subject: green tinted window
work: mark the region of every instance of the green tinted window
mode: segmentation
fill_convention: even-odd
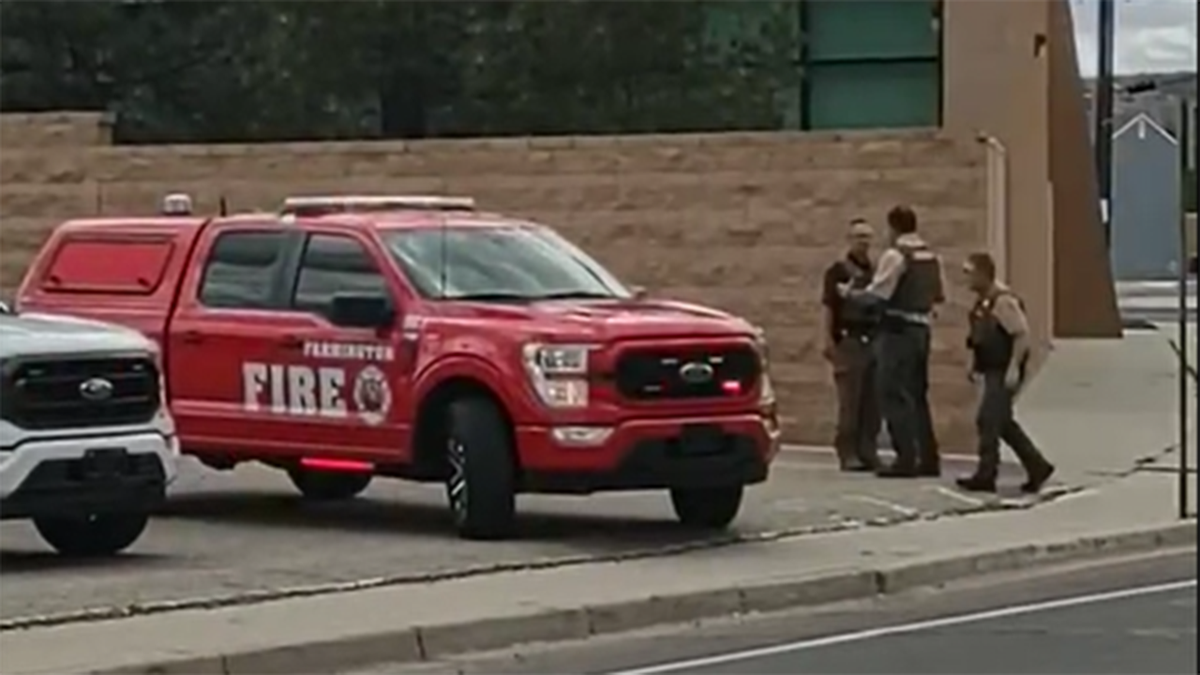
[[[938,62],[874,62],[813,65],[808,69],[809,89],[806,99],[809,129],[839,129],[937,126],[939,122],[940,67]]]
[[[941,53],[937,14],[940,4],[935,0],[810,0],[804,5],[803,28],[807,39],[805,61],[806,95],[803,104],[806,112],[805,127],[812,129],[890,128],[936,126],[940,125],[941,79]]]
[[[912,58],[937,58],[939,53],[939,35],[935,25],[937,3],[932,0],[809,0],[805,13],[805,29],[808,36],[808,60],[813,61]]]

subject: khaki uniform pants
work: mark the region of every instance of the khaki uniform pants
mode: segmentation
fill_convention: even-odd
[[[877,463],[877,445],[881,422],[876,377],[876,363],[874,349],[870,342],[848,335],[836,345],[833,362],[838,402],[837,426],[835,446],[840,462],[844,465],[861,463],[873,466]]]

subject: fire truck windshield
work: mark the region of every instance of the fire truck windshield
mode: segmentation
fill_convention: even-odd
[[[381,235],[390,253],[420,293],[427,298],[496,301],[531,301],[552,299],[629,298],[633,294],[601,265],[581,250],[548,228],[522,225],[514,226],[425,228],[385,232]]]

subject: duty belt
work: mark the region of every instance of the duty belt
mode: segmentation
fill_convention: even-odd
[[[931,319],[929,313],[908,312],[890,309],[885,311],[885,316],[889,318],[898,319],[908,323],[923,325],[931,325]]]
[[[870,342],[872,338],[872,330],[867,328],[853,329],[848,329],[844,328],[838,330],[838,341],[848,339],[863,342]]]

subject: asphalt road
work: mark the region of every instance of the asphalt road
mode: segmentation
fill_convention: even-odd
[[[507,653],[467,656],[440,663],[380,665],[353,675],[460,673],[606,673],[613,675],[776,673],[982,674],[1117,673],[1197,674],[1196,550],[1170,554],[1106,562],[1026,575],[969,581],[939,589],[786,614],[748,617],[558,646],[529,646]]]
[[[607,494],[584,498],[524,497],[520,503],[523,531],[518,539],[505,542],[466,542],[455,539],[440,487],[377,480],[363,498],[340,504],[305,504],[281,473],[250,465],[229,473],[218,473],[187,463],[166,514],[158,518],[131,553],[113,561],[86,564],[61,561],[46,549],[27,522],[7,522],[0,526],[0,621],[82,610],[222,596],[387,577],[410,577],[527,564],[537,561],[594,559],[696,542],[702,538],[677,526],[664,493]],[[950,479],[895,482],[836,472],[829,454],[790,453],[778,462],[770,482],[751,491],[736,527],[739,533],[752,535],[799,528],[885,524],[919,516],[980,508],[981,502],[949,489]],[[948,460],[947,473],[965,471],[969,466]],[[1015,475],[1007,480],[1015,487],[1021,480]]]

